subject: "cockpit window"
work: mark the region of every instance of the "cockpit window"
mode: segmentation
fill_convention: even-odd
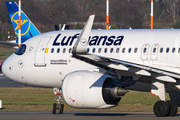
[[[26,49],[26,45],[24,44],[22,44],[15,52],[16,55],[23,55],[25,53]]]

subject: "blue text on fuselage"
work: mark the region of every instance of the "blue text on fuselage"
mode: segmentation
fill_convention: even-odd
[[[124,36],[90,36],[89,39],[89,46],[100,46],[98,45],[106,46],[104,45],[109,46],[113,45],[116,46],[121,45],[122,42],[124,38]],[[61,34],[58,34],[53,43],[53,46],[72,46],[72,45],[76,38],[76,41],[79,36],[79,32],[78,34],[76,34],[73,36],[66,37],[68,36],[62,36],[61,38]]]

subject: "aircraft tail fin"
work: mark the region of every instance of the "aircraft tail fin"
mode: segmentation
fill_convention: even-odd
[[[31,21],[21,9],[21,37],[22,41],[21,41],[22,43],[26,41],[28,39],[34,36],[41,34],[39,31],[34,25]],[[18,17],[19,6],[15,3],[17,2],[11,1],[6,1],[6,4],[9,14],[14,30],[17,38],[18,38],[18,26],[19,20],[18,22],[19,16]]]

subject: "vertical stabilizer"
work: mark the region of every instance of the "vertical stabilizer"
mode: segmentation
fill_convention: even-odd
[[[21,41],[22,43],[26,41],[28,39],[34,36],[41,34],[39,31],[34,25],[31,21],[21,9]],[[9,14],[14,30],[17,38],[18,38],[18,34],[19,26],[18,27],[19,21],[19,17],[18,12],[19,8],[17,4],[15,3],[17,2],[11,1],[6,1],[6,4]]]

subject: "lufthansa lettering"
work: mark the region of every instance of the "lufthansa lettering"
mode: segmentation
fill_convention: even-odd
[[[116,46],[120,46],[124,38],[124,36],[90,36],[89,39],[89,46],[97,46],[101,45],[104,46],[110,46],[112,45]],[[55,39],[53,43],[53,46],[72,46],[72,45],[76,38],[77,39],[79,36],[79,34],[76,34],[73,36],[66,37],[68,36],[62,36],[61,41],[57,40],[61,37],[61,34],[59,34]]]

